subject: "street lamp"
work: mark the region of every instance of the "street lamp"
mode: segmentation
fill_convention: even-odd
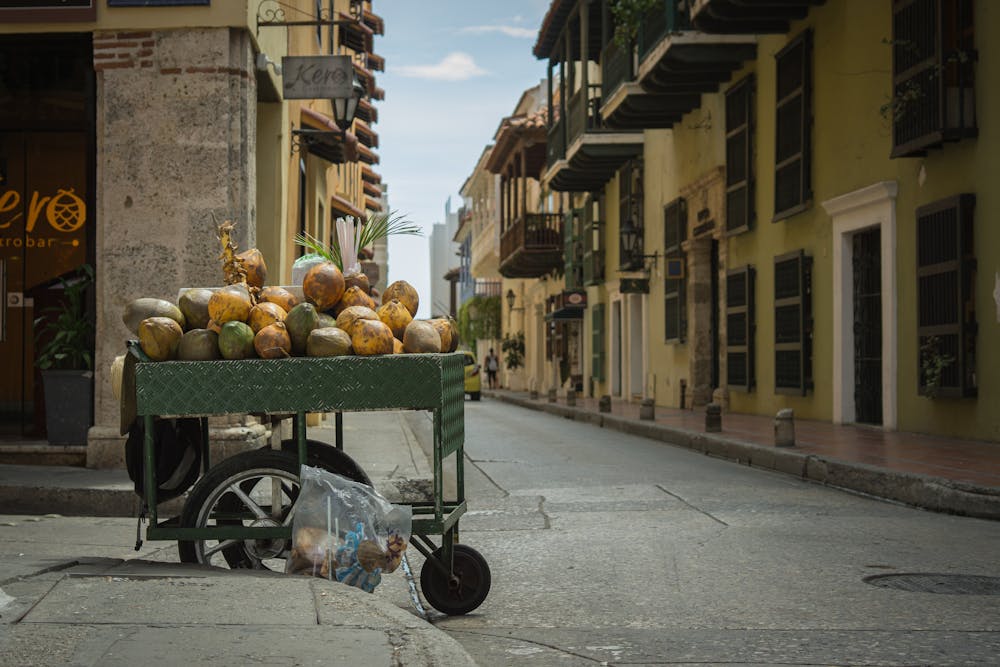
[[[352,92],[349,96],[333,98],[332,100],[334,120],[337,126],[343,131],[348,130],[351,126],[355,117],[359,101],[365,95],[365,89],[356,73],[353,77]]]
[[[515,308],[514,305],[516,298],[516,296],[512,289],[508,289],[505,297],[508,304],[508,312],[511,312],[515,310],[523,311],[525,309],[522,307]]]
[[[620,229],[620,232],[623,258],[622,267],[629,270],[634,270],[640,267],[644,264],[644,259],[653,258],[653,266],[655,266],[657,261],[658,253],[648,254],[643,254],[643,230],[634,225],[631,218],[628,218]]]

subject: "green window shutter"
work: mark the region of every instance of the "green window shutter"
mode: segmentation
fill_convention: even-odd
[[[582,252],[580,233],[582,210],[574,209],[564,214],[563,229],[564,251],[564,272],[566,289],[578,289],[582,287],[583,277]]]
[[[740,389],[746,391],[752,391],[755,385],[755,303],[754,299],[755,279],[755,270],[751,265],[727,272],[726,294],[727,384],[730,389]]]
[[[802,250],[775,257],[774,269],[775,345],[775,393],[804,394],[812,388],[811,349],[812,321],[811,312],[811,258],[806,256]]]
[[[583,228],[581,232],[583,244],[583,270],[582,277],[584,285],[598,285],[604,280],[604,255],[603,242],[601,237],[603,226],[600,216],[599,200],[595,197],[586,206],[583,222]]]
[[[753,76],[749,76],[730,88],[726,93],[726,227],[728,234],[734,234],[751,229],[754,217],[753,200],[753,192],[752,141],[753,137],[752,104],[754,81]]]
[[[594,380],[598,382],[604,382],[605,378],[605,347],[604,324],[604,304],[594,304],[591,309],[592,317],[592,364],[591,373]]]
[[[686,315],[686,278],[682,277],[665,277],[665,342],[685,343],[687,326]],[[681,245],[686,238],[686,223],[687,217],[686,200],[679,198],[664,207],[664,260],[680,260],[682,264],[686,264],[686,258]]]
[[[918,370],[919,394],[932,396],[973,397],[977,395],[975,365],[977,324],[975,310],[974,280],[976,269],[973,240],[973,216],[976,200],[974,194],[963,194],[917,208],[917,278],[919,365]]]
[[[812,44],[811,31],[807,30],[797,37],[776,55],[777,77],[775,179],[774,221],[779,220],[804,210],[812,198],[811,182],[812,66]]]

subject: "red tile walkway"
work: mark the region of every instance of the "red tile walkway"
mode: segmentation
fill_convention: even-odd
[[[860,463],[893,471],[921,474],[1000,490],[1000,442],[968,440],[894,431],[885,431],[879,428],[795,419],[796,451],[851,463]],[[773,418],[755,415],[723,413],[721,436],[772,447],[774,443]],[[654,413],[656,423],[693,432],[704,432],[705,419],[703,410],[681,410],[656,406]],[[639,404],[612,399],[611,415],[639,421]],[[576,398],[576,407],[599,412],[598,400],[593,398]],[[525,400],[530,400],[528,392],[498,391]],[[565,395],[560,394],[557,404],[566,405]],[[543,393],[536,401],[547,402],[547,397]]]

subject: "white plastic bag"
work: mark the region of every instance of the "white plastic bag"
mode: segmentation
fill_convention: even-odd
[[[372,592],[381,581],[381,574],[394,571],[399,565],[410,538],[412,526],[412,509],[408,506],[394,505],[370,487],[321,469],[303,465],[300,472],[301,490],[294,507],[292,551],[286,562],[286,572],[320,577],[338,581]]]

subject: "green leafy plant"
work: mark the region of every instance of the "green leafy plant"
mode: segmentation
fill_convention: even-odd
[[[93,366],[94,323],[86,308],[86,293],[94,281],[94,268],[89,265],[83,265],[70,277],[61,279],[63,298],[59,305],[46,308],[34,322],[35,340],[38,347],[37,364],[40,369],[91,370]]]
[[[934,398],[939,394],[941,378],[943,371],[955,362],[955,356],[948,354],[941,354],[940,348],[941,342],[939,336],[928,336],[921,341],[920,350],[922,383],[923,393],[930,398]]]
[[[620,47],[627,48],[634,43],[645,13],[661,4],[664,0],[611,0],[610,9],[615,22],[614,40]]]
[[[504,353],[504,360],[507,368],[512,370],[522,366],[525,352],[525,339],[523,331],[515,334],[505,334],[501,344],[501,348]]]
[[[467,342],[471,348],[475,349],[476,341],[499,338],[501,321],[501,298],[497,296],[476,296],[465,301],[459,309],[458,318],[458,325],[461,339]]]
[[[394,210],[386,214],[379,214],[371,216],[366,219],[359,219],[349,216],[346,219],[358,228],[355,238],[356,251],[369,247],[379,240],[394,235],[411,235],[422,236],[422,228]],[[328,246],[320,240],[307,233],[296,234],[295,242],[300,245],[334,263],[343,271],[342,252],[335,232],[332,236],[332,245]]]

